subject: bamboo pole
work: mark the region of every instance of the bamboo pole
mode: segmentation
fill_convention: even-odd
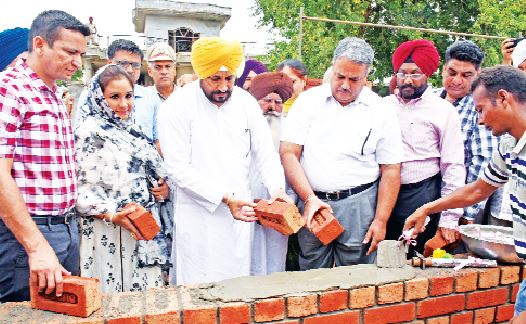
[[[362,26],[375,27],[395,29],[403,29],[417,31],[433,33],[468,37],[473,37],[502,40],[508,38],[508,37],[497,36],[465,33],[453,32],[428,28],[421,28],[406,26],[391,25],[387,24],[368,23],[351,21],[339,20],[323,18],[307,16],[302,15],[303,9],[302,7],[300,10],[300,40],[301,38],[301,20],[308,20],[326,22],[338,23],[356,25]]]
[[[304,14],[304,6],[300,7],[299,16],[299,26],[298,45],[298,60],[301,61],[302,57],[302,26]]]

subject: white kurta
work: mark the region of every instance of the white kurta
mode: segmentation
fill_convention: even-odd
[[[271,228],[265,227],[255,223],[252,241],[251,275],[267,275],[276,272],[285,271],[287,250],[288,246],[288,236],[282,234]],[[250,186],[253,197],[261,199],[269,199],[270,196],[265,188],[260,174],[252,162],[250,176]],[[281,118],[275,117],[265,117],[270,130],[277,155],[278,155],[280,134],[281,134]],[[275,172],[281,172],[281,168]]]
[[[158,120],[159,128],[159,137],[169,178],[177,187],[177,199],[175,207],[175,258],[177,284],[212,282],[234,277],[250,275],[250,256],[251,244],[250,240],[253,224],[235,220],[226,205],[221,202],[223,195],[232,192],[237,198],[252,199],[249,187],[249,170],[252,157],[265,185],[269,192],[284,187],[284,178],[279,158],[276,154],[269,129],[256,100],[245,91],[235,86],[230,100],[220,107],[215,106],[206,98],[199,85],[198,80],[182,88],[169,97],[161,107]]]

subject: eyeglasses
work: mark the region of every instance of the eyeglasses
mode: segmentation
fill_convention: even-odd
[[[423,78],[424,76],[424,74],[416,73],[408,74],[400,72],[396,74],[397,79],[403,80],[409,77],[414,80],[419,80]]]
[[[137,70],[139,70],[141,67],[141,63],[133,62],[123,61],[117,60],[112,61],[116,64],[120,65],[121,67],[126,68],[131,65],[132,69]]]

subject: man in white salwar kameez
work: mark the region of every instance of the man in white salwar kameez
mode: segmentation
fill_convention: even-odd
[[[281,72],[266,72],[258,75],[253,78],[249,92],[256,98],[269,127],[277,155],[280,141],[283,104],[292,96],[293,90],[293,80]],[[251,275],[267,275],[276,272],[285,271],[286,259],[288,244],[288,237],[271,228],[255,224],[252,242]],[[253,196],[257,198],[266,199],[269,197],[260,174],[253,164],[251,164],[250,181],[250,186]],[[275,172],[281,172],[281,168]]]
[[[192,50],[192,65],[199,79],[178,90],[163,105],[158,119],[160,141],[170,179],[177,188],[177,199],[175,207],[176,238],[174,254],[175,258],[177,284],[186,284],[212,282],[250,274],[251,234],[255,217],[249,183],[249,169],[252,158],[272,199],[279,198],[291,201],[284,191],[285,181],[279,158],[275,151],[269,129],[256,100],[247,92],[234,86],[235,72],[241,63],[243,54],[240,43],[214,38],[200,38],[194,44]]]

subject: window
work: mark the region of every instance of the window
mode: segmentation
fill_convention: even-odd
[[[194,41],[199,38],[199,33],[194,33],[190,28],[182,27],[175,30],[169,31],[169,45],[175,48],[176,52],[191,52],[191,48]]]

